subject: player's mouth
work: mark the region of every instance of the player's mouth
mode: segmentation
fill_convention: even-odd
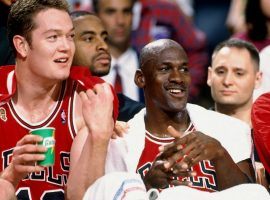
[[[54,62],[59,63],[67,63],[68,62],[68,58],[57,58],[59,59],[55,59]]]
[[[186,96],[186,91],[187,91],[185,87],[178,85],[176,85],[172,87],[167,87],[166,89],[169,93],[171,96],[178,97],[178,98]]]
[[[227,96],[228,96],[232,95],[236,93],[236,91],[230,90],[222,90],[220,91],[222,95]]]
[[[110,64],[111,60],[111,59],[110,55],[106,53],[101,53],[103,54],[99,54],[96,58],[96,61],[104,65],[106,65]]]

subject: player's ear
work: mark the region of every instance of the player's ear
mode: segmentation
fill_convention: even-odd
[[[263,73],[260,71],[259,70],[256,74],[255,85],[255,89],[259,88],[261,84],[262,80]]]
[[[207,82],[208,86],[210,86],[211,88],[212,80],[212,68],[210,65],[208,68],[208,73]]]
[[[19,55],[23,58],[25,58],[27,56],[28,48],[29,47],[28,43],[23,36],[17,35],[16,34],[13,38],[13,43],[16,50]]]
[[[137,70],[134,77],[134,81],[136,85],[140,88],[144,88],[145,84],[145,80],[144,75],[141,69],[137,69]]]

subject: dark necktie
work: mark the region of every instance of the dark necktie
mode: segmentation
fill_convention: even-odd
[[[115,65],[114,70],[115,68],[116,75],[114,84],[114,88],[116,93],[122,93],[122,83],[121,78],[119,74],[119,66],[117,65]]]

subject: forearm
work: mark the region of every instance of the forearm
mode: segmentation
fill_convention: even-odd
[[[0,177],[0,195],[1,199],[11,200],[15,200],[16,198],[15,193],[15,189],[13,185],[8,181],[4,179],[1,179]]]
[[[218,185],[218,189],[221,190],[237,185],[245,183],[250,183],[252,179],[239,168],[237,164],[233,161],[231,157],[226,150],[223,150],[223,152],[221,156],[217,159],[211,161],[215,168]]]
[[[4,179],[5,180],[12,184],[15,189],[18,185],[21,179],[17,179],[19,178],[15,176],[14,173],[11,168],[12,166],[10,165],[12,165],[11,163],[8,167],[3,170],[0,174],[0,179]]]
[[[70,172],[67,185],[67,199],[72,200],[78,199],[82,199],[83,196],[88,187],[94,183],[97,179],[104,175],[105,169],[105,163],[106,159],[108,142],[95,142],[95,143],[90,141],[90,136],[88,136],[79,159],[78,160],[71,169]]]

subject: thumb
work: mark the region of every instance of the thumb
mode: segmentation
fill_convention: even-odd
[[[184,133],[177,130],[173,127],[172,126],[168,126],[167,130],[170,136],[171,136],[175,138],[179,138],[183,136],[184,134]]]

